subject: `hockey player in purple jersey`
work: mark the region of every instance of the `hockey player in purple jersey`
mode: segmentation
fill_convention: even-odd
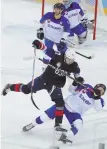
[[[90,109],[93,108],[97,111],[101,110],[104,106],[104,101],[101,96],[106,92],[106,86],[103,84],[97,84],[93,87],[89,84],[84,84],[84,86],[79,85],[76,81],[73,81],[72,85],[69,87],[69,91],[72,93],[65,99],[64,113],[70,125],[70,129],[68,130],[63,131],[60,138],[59,137],[59,141],[61,141],[64,143],[72,143],[73,140],[75,135],[77,135],[80,130],[82,129],[83,125],[83,118],[82,118],[84,113]],[[46,110],[43,114],[39,116],[31,123],[23,127],[23,131],[25,132],[28,131],[36,126],[44,123],[49,120],[53,120],[55,117],[55,111],[56,107],[54,104],[53,106]],[[84,81],[83,78],[82,81]],[[83,87],[85,86],[86,88]]]
[[[89,23],[88,19],[84,13],[84,12],[78,3],[73,1],[74,0],[63,0],[64,5],[65,5],[64,16],[69,20],[70,24],[70,30],[71,32],[67,39],[68,40],[68,44],[72,46],[72,42],[75,46],[76,43],[74,39],[74,34],[76,34],[78,38],[78,43],[80,44],[84,43],[87,38],[87,35],[88,29],[87,29],[90,23],[92,24],[91,22]],[[93,29],[93,25],[91,25],[92,27]]]
[[[54,6],[54,10],[53,12],[49,12],[47,13],[41,18],[40,23],[42,24],[41,28],[37,30],[37,35],[38,39],[39,39],[43,40],[44,38],[45,45],[47,48],[47,50],[45,50],[46,55],[48,50],[53,50],[53,46],[55,43],[57,47],[58,45],[63,47],[63,43],[61,39],[64,37],[67,37],[68,34],[70,34],[70,24],[68,20],[68,19],[63,16],[62,17],[62,12],[64,9],[65,8],[63,4],[61,3],[56,3]],[[49,53],[51,53],[52,52],[48,52],[48,54],[50,57]]]

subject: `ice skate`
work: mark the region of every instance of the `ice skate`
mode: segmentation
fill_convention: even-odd
[[[10,88],[11,84],[7,84],[4,88],[2,92],[2,95],[4,96],[8,95],[7,94],[10,90]]]
[[[66,138],[68,137],[63,133],[62,134],[59,139],[58,141],[60,141],[64,143],[64,144],[68,143],[72,144],[72,141]]]
[[[30,130],[35,127],[31,122],[30,124],[29,124],[25,126],[24,126],[22,130],[25,132]]]
[[[58,125],[55,126],[55,131],[58,132],[67,132],[67,129],[60,127],[62,126],[58,124]]]

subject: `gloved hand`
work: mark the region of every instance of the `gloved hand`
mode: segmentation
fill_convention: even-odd
[[[65,42],[65,39],[63,38],[59,41],[61,42],[57,45],[58,51],[62,52],[60,53],[65,53],[66,49],[67,51],[67,46]]]
[[[33,47],[37,49],[44,50],[45,49],[45,45],[43,43],[38,40],[34,40],[32,43],[32,47]]]
[[[78,86],[80,84],[78,82],[82,83],[83,85],[84,81],[84,78],[83,77],[80,77],[76,78],[77,81],[73,81],[72,85],[74,86]]]
[[[37,31],[37,38],[41,40],[45,39],[44,38],[44,33],[43,28],[39,28]]]
[[[100,90],[98,89],[93,89],[94,91],[93,95],[93,99],[97,100],[100,99],[101,95],[100,94]]]
[[[81,24],[87,29],[87,28],[91,30],[94,28],[94,21],[92,20],[88,20],[88,18],[85,18],[81,20]]]
[[[81,24],[83,24],[83,26],[87,28],[87,25],[89,21],[87,17],[83,17],[85,18],[81,19]]]

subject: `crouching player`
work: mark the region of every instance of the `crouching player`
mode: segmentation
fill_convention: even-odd
[[[75,1],[75,2],[72,0],[63,0],[64,6],[65,6],[65,10],[63,11],[64,17],[68,19],[70,23],[70,29],[71,33],[70,34],[67,38],[68,45],[70,46],[70,45],[72,46],[73,44],[71,43],[75,43],[74,36],[75,33],[76,35],[78,40],[78,44],[83,44],[87,39],[88,29],[93,29],[93,23],[89,21],[86,15],[80,5]]]
[[[93,108],[98,111],[99,110],[101,110],[104,106],[104,100],[100,97],[105,94],[106,88],[107,87],[103,84],[97,84],[93,87],[89,84],[84,84],[84,86],[79,85],[76,81],[73,81],[72,85],[69,87],[69,91],[72,93],[65,99],[64,113],[70,125],[70,130],[63,129],[63,131],[59,139],[59,141],[63,141],[61,142],[65,143],[69,142],[72,143],[73,137],[80,131],[83,126],[83,121],[82,117],[85,112],[92,108]],[[54,104],[53,106],[46,110],[42,115],[37,117],[33,122],[23,127],[23,130],[24,132],[29,130],[36,126],[37,125],[39,125],[49,120],[53,120],[55,117],[55,113],[56,107]],[[82,81],[84,82],[83,78],[81,78],[81,83]],[[83,87],[86,86],[86,88]]]

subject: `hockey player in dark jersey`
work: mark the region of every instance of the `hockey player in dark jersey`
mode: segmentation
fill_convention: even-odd
[[[56,110],[55,115],[56,116],[55,121],[55,127],[57,128],[61,128],[60,125],[62,122],[63,116],[64,102],[62,93],[61,88],[63,88],[66,82],[66,74],[69,74],[73,73],[75,77],[76,77],[78,81],[81,81],[79,74],[80,73],[80,69],[77,62],[73,61],[75,60],[75,53],[71,52],[73,51],[68,49],[64,52],[60,53],[54,53],[52,58],[47,59],[49,60],[43,59],[43,62],[48,63],[47,65],[48,65],[45,71],[38,77],[34,79],[34,84],[32,89],[33,93],[35,93],[40,90],[45,89],[47,90],[50,95],[51,99],[55,102],[56,106]],[[2,95],[4,96],[9,92],[7,91],[21,92],[25,94],[27,94],[31,93],[32,81],[28,82],[30,83],[25,84],[21,83],[11,84],[7,84],[3,90]],[[33,46],[33,47],[37,49],[42,50],[44,49],[44,45],[38,40],[36,40],[32,42]]]

